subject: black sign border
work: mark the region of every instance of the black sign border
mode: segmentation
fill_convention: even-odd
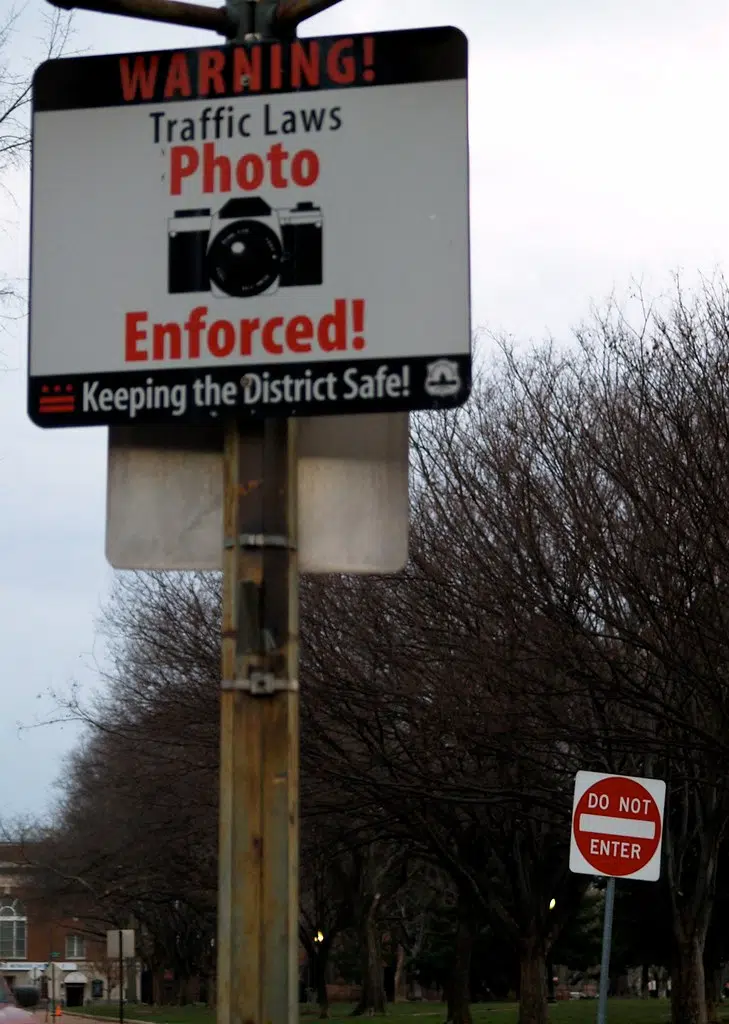
[[[206,365],[185,368],[151,367],[143,370],[33,377],[29,379],[28,416],[40,428],[58,428],[123,425],[211,425],[232,417],[240,421],[290,417],[408,412],[457,408],[467,400],[472,386],[472,365],[470,352],[427,357],[355,360],[348,359],[311,363],[260,364],[248,367],[236,364],[223,367]],[[341,381],[347,370],[355,370],[359,380],[364,375],[374,375],[381,366],[389,373],[401,374],[404,367],[408,367],[410,374],[409,396],[359,398],[311,401],[301,400],[295,403],[217,405],[197,407],[189,403],[184,416],[174,415],[167,409],[140,412],[132,419],[127,412],[116,410],[84,412],[69,405],[76,403],[85,383],[98,381],[97,396],[102,389],[144,387],[150,377],[155,385],[186,384],[188,397],[194,380],[209,376],[214,383],[239,382],[248,375],[266,375],[269,381],[280,380],[287,375],[302,379],[311,370],[312,379],[320,379],[332,373]],[[455,394],[428,394],[425,385],[429,365],[442,360],[457,366],[460,388]],[[67,411],[53,411],[53,403],[62,403],[69,394]],[[40,412],[41,400],[47,401],[46,411]]]
[[[293,408],[282,405],[233,408],[228,415],[239,419],[282,418],[299,415],[318,416],[455,409],[467,402],[472,386],[472,353],[445,353],[441,356],[363,360],[338,360],[330,366],[343,374],[348,367],[375,366],[386,363],[394,368],[407,364],[415,370],[410,397],[383,401],[355,400],[316,404],[308,408]],[[361,40],[373,37],[378,58],[376,80],[370,85],[327,86],[325,90],[440,81],[468,80],[468,39],[460,29],[448,26],[398,31],[314,37],[321,44],[333,45],[340,40]],[[87,426],[186,424],[210,425],[217,421],[202,409],[198,415],[184,419],[156,416],[131,419],[118,416],[90,417],[84,414],[39,414],[38,407],[41,387],[52,381],[71,383],[92,379],[113,380],[131,386],[135,379],[147,377],[151,370],[37,376],[31,376],[31,348],[29,340],[27,406],[30,420],[42,429]],[[32,112],[102,108],[106,103],[78,103],[78,86],[87,76],[98,86],[99,69],[105,64],[118,72],[119,59],[126,54],[58,59],[44,62],[37,70],[32,85]],[[426,365],[440,358],[457,362],[463,386],[458,394],[450,398],[427,395],[423,386]],[[292,364],[267,364],[250,368],[237,364],[222,371],[226,380],[249,372],[286,372]],[[181,374],[190,378],[217,369],[203,366],[188,369],[154,370],[155,377],[163,383],[163,374],[180,379]],[[466,300],[470,311],[470,222],[467,229],[468,285]],[[168,54],[181,53],[196,54],[210,46],[163,51]],[[32,268],[33,228],[33,190],[31,186],[30,263]],[[276,90],[277,94],[326,91],[319,88],[304,88],[294,90]],[[32,320],[32,273],[29,277],[29,320]],[[70,92],[77,98],[72,104],[60,100]],[[316,372],[324,367],[323,363],[307,364]],[[471,189],[467,163],[467,195]],[[135,57],[141,51],[133,51],[126,56]],[[186,100],[166,100],[167,104]],[[31,152],[31,175],[33,170],[33,156]],[[234,94],[241,100],[246,95]]]
[[[194,72],[200,54],[218,49],[226,58],[226,75],[230,75],[235,47],[230,45],[132,52],[107,55],[53,59],[42,63],[35,72],[32,85],[32,108],[34,113],[41,112],[107,107],[194,102],[204,99],[244,99],[249,96],[279,95],[429,82],[468,79],[468,39],[460,29],[447,27],[307,38],[287,43],[255,43],[241,48],[247,49],[279,46],[283,49],[284,65],[292,45],[318,43],[324,63],[330,49],[342,41],[351,40],[361,73],[363,54],[362,44],[365,39],[375,40],[375,78],[369,83],[359,73],[351,84],[321,82],[315,86],[304,84],[297,87],[272,88],[270,81],[264,81],[262,88],[253,93],[234,91],[232,87],[219,93],[165,98],[157,92],[149,99],[126,100],[122,97],[119,68],[121,59],[150,58],[156,55],[160,61],[158,84],[164,81],[172,55],[183,54]]]

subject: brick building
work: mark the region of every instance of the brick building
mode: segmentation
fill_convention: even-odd
[[[23,849],[14,845],[0,843],[0,972],[11,986],[32,985],[40,989],[42,997],[60,1001],[69,1006],[82,1005],[88,1001],[119,997],[119,965],[107,959],[105,940],[79,917],[74,916],[72,908],[55,908],[42,894],[36,880],[36,872]],[[137,968],[135,964],[125,980],[127,998],[136,996]]]

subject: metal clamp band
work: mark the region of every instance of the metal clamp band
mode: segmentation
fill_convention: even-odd
[[[298,680],[276,679],[273,673],[252,672],[249,679],[223,680],[221,684],[222,690],[247,692],[254,696],[267,696],[279,692],[297,692],[299,688]]]
[[[231,538],[226,538],[224,542],[225,549],[229,550],[237,546],[242,549],[265,549],[269,548],[278,549],[292,549],[293,551],[294,546],[286,536],[273,534],[241,534],[238,538],[237,542]]]

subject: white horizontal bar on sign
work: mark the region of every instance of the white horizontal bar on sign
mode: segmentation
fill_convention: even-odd
[[[652,840],[655,836],[655,822],[648,820],[587,814],[581,814],[579,828],[580,832],[589,832],[601,834]]]

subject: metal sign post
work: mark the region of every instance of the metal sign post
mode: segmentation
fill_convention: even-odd
[[[118,956],[119,978],[119,1020],[120,1024],[124,1024],[124,957],[123,932],[120,928],[118,931],[118,941],[119,945]]]
[[[47,968],[48,980],[48,999],[47,1006],[50,1011],[51,1020],[53,1018],[55,1010],[55,996],[54,973],[53,952],[51,951]]]
[[[110,961],[117,960],[119,972],[119,985],[118,1014],[120,1024],[124,1024],[124,961],[126,957],[129,962],[127,973],[130,978],[134,976],[135,934],[133,929],[118,928],[107,931],[107,947],[106,951],[107,957]]]
[[[598,1010],[597,1017],[597,1024],[606,1024],[607,1016],[607,1001],[609,986],[609,973],[611,950],[616,882],[614,876],[608,879],[605,898],[604,921],[600,975]]]

